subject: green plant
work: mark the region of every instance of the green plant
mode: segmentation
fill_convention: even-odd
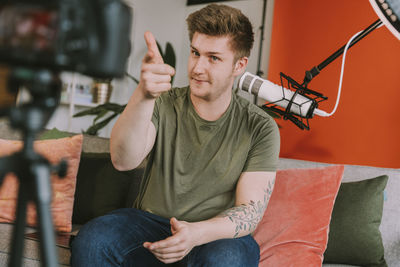
[[[106,126],[109,122],[122,113],[127,104],[123,105],[115,103],[105,103],[92,108],[87,109],[77,113],[73,115],[73,117],[94,116],[93,122],[91,126],[86,130],[82,132],[90,135],[97,135],[99,131]],[[167,42],[165,52],[157,41],[157,45],[165,63],[175,68],[176,64],[176,56],[173,47],[171,43]],[[134,77],[127,72],[125,72],[125,76],[129,77],[131,79],[137,84],[139,83],[139,80]],[[171,78],[171,85],[173,82],[174,77]]]

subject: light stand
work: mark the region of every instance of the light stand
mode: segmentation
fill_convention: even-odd
[[[260,33],[259,49],[257,63],[257,70],[256,75],[257,75],[261,77],[264,73],[261,69],[261,62],[263,47],[264,38],[265,22],[266,13],[267,5],[267,0],[263,0],[262,20],[261,26],[259,28],[261,35]],[[256,97],[255,95],[253,100],[255,105],[256,104],[257,106],[258,99],[257,95]]]
[[[18,202],[16,213],[16,222],[13,230],[12,243],[12,249],[9,266],[21,266],[23,249],[26,219],[27,203],[32,200],[36,205],[39,230],[41,240],[40,245],[41,256],[44,266],[57,266],[58,259],[55,244],[55,237],[50,208],[52,196],[52,192],[50,184],[50,172],[57,171],[60,177],[65,176],[67,168],[66,164],[63,160],[58,166],[51,166],[48,160],[34,151],[33,145],[36,135],[43,129],[57,106],[59,101],[61,83],[57,73],[47,70],[40,70],[22,69],[20,68],[13,71],[9,79],[9,90],[17,91],[21,86],[25,86],[30,91],[32,98],[31,102],[6,110],[0,111],[0,116],[8,115],[11,126],[22,131],[24,145],[21,151],[9,156],[0,159],[0,186],[6,174],[11,172],[15,174],[19,180]]]

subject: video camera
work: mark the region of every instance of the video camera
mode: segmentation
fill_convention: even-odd
[[[0,98],[1,90],[6,88],[10,93],[15,93],[21,88],[26,88],[31,95],[31,100],[14,107],[0,107],[0,117],[7,116],[12,127],[22,131],[24,144],[23,149],[9,156],[0,158],[0,184],[7,173],[16,173],[20,182],[16,215],[16,223],[13,231],[12,250],[8,266],[21,266],[27,202],[32,201],[37,205],[42,257],[45,266],[57,266],[57,252],[55,248],[55,239],[50,208],[51,200],[50,173],[56,169],[60,178],[66,174],[66,161],[53,165],[41,155],[35,152],[33,144],[36,136],[46,124],[59,103],[61,87],[60,71],[69,71],[77,72],[98,78],[111,78],[123,76],[130,49],[129,41],[131,18],[130,8],[118,0],[0,0],[0,63],[7,66],[6,78],[0,77]],[[0,75],[5,75],[0,68]]]
[[[44,68],[56,71],[74,71],[98,78],[110,78],[123,76],[127,59],[129,55],[130,47],[129,37],[130,33],[131,15],[129,7],[119,0],[1,0],[0,5],[0,62],[12,66],[19,67]]]

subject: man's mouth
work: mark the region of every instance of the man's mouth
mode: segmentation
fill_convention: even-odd
[[[191,79],[197,83],[201,84],[205,83],[208,83],[208,80],[204,79],[194,78]]]

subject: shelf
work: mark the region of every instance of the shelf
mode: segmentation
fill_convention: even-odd
[[[99,105],[100,104],[94,103],[88,103],[84,102],[74,101],[73,104],[74,106],[85,107],[95,107]],[[60,105],[68,105],[69,107],[70,103],[71,102],[66,101],[60,101]]]
[[[77,93],[76,91],[73,93],[72,100],[70,94],[72,92],[64,91],[61,94],[61,98],[60,103],[63,105],[69,105],[85,107],[94,107],[98,105],[97,103],[93,103],[93,96],[92,94],[84,93]]]

